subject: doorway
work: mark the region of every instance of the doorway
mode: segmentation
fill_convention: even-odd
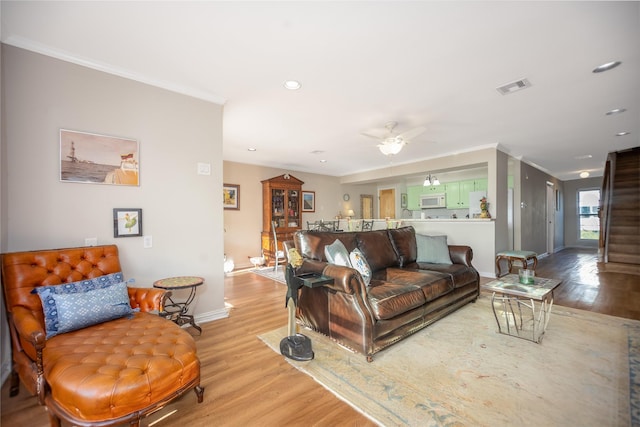
[[[556,195],[555,186],[552,182],[547,182],[547,202],[546,217],[547,229],[546,248],[547,254],[553,254],[554,252],[555,219],[555,213],[557,200],[556,199]]]
[[[360,195],[361,203],[362,220],[363,219],[373,219],[373,195]]]
[[[379,218],[388,218],[395,219],[395,187],[390,189],[383,189],[379,190]]]

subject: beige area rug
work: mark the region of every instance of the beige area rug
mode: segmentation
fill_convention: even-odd
[[[555,306],[544,338],[540,344],[498,333],[489,295],[482,295],[475,304],[469,304],[410,337],[375,355],[373,363],[367,363],[364,356],[353,353],[337,345],[324,336],[305,329],[300,331],[311,338],[315,357],[311,362],[288,361],[378,424],[385,426],[630,426],[640,425],[640,409],[638,401],[640,322]],[[287,334],[285,326],[259,337],[279,354],[279,342]]]
[[[266,277],[284,284],[287,284],[284,275],[284,270],[283,266],[278,266],[278,269],[276,270],[272,267],[264,267],[256,268],[248,270],[259,275]]]

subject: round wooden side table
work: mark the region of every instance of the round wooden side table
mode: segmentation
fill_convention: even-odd
[[[181,326],[185,324],[189,324],[201,334],[203,329],[195,323],[193,315],[188,314],[189,306],[195,298],[197,287],[203,284],[205,280],[201,277],[191,276],[180,276],[157,280],[153,285],[155,288],[159,288],[167,290],[190,289],[190,293],[187,299],[182,302],[177,302],[172,299],[170,294],[168,297],[170,304],[165,304],[163,310],[159,315],[172,321]]]

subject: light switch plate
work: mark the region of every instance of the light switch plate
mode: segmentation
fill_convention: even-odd
[[[197,164],[198,174],[201,175],[210,175],[211,173],[211,165],[208,163],[199,163]]]
[[[144,236],[143,238],[143,242],[144,248],[151,248],[153,244],[152,237],[153,236]]]
[[[97,246],[97,237],[91,237],[89,238],[85,238],[85,246]]]

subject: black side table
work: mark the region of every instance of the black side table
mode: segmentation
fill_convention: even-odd
[[[288,288],[285,305],[288,309],[288,336],[282,339],[280,343],[281,354],[289,358],[300,361],[307,361],[314,358],[311,341],[307,336],[296,332],[296,325],[295,314],[298,296],[298,290],[303,286],[314,288],[334,283],[334,278],[317,273],[311,273],[296,275],[294,270],[291,264],[287,264],[285,275]]]
[[[195,323],[193,315],[188,314],[189,305],[192,303],[196,295],[196,288],[204,283],[204,279],[200,277],[190,276],[175,277],[162,279],[153,283],[153,287],[167,290],[190,289],[190,293],[185,302],[175,302],[169,294],[168,299],[170,303],[165,305],[163,311],[159,315],[172,321],[180,326],[188,323],[201,334],[203,329]]]

